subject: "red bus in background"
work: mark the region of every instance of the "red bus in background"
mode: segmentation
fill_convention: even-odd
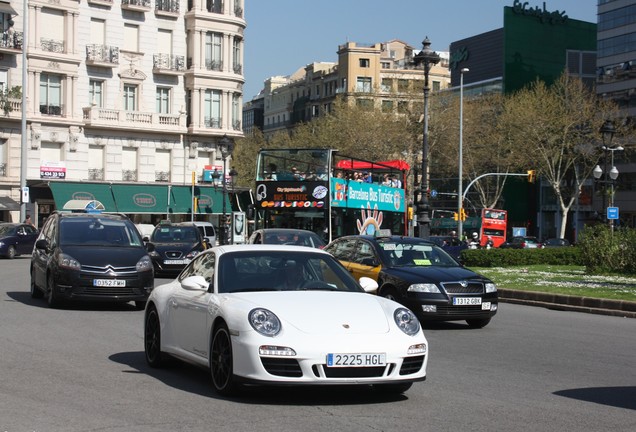
[[[493,240],[494,247],[498,247],[506,241],[507,221],[507,210],[491,209],[482,209],[481,217],[480,240],[480,246],[485,247],[489,237]]]

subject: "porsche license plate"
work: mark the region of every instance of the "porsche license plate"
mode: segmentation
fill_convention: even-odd
[[[187,260],[164,260],[164,264],[169,265],[176,265],[187,264],[191,261]]]
[[[126,285],[126,281],[124,280],[110,279],[94,279],[93,282],[93,286],[102,287],[125,287]]]
[[[386,353],[329,353],[327,356],[327,367],[361,367],[386,366]]]
[[[483,300],[479,297],[454,297],[453,300],[453,305],[481,305]]]

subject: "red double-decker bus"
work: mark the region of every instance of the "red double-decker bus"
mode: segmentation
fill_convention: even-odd
[[[492,239],[494,247],[498,247],[506,241],[507,221],[507,210],[491,209],[482,209],[481,216],[480,239],[480,246],[485,247],[489,237]]]

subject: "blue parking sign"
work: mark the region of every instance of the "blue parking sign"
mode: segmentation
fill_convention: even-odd
[[[618,219],[619,219],[619,208],[617,207],[608,207],[607,210],[607,219],[613,219],[611,220]]]

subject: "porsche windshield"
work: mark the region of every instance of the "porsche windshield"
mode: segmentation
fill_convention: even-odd
[[[298,252],[270,251],[247,251],[230,253],[223,255],[219,263],[219,292],[274,291],[299,290],[318,290],[363,292],[350,274],[331,255]]]

